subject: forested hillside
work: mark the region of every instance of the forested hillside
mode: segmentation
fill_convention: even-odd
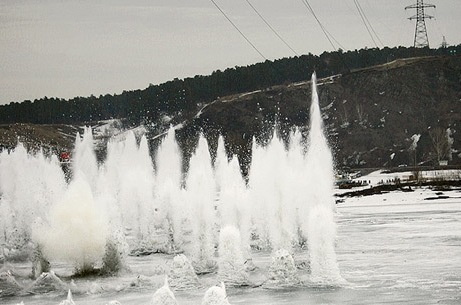
[[[160,85],[152,85],[145,89],[126,92],[119,95],[83,98],[79,97],[69,100],[49,98],[0,106],[0,146],[11,148],[17,144],[18,139],[32,147],[49,147],[54,151],[71,150],[77,129],[84,125],[101,125],[100,120],[114,119],[119,131],[143,125],[154,155],[161,136],[171,125],[176,126],[176,136],[183,155],[185,169],[201,132],[207,138],[212,155],[216,149],[218,136],[224,137],[227,152],[238,156],[244,175],[249,169],[253,139],[262,145],[272,136],[275,126],[278,135],[288,141],[288,135],[296,126],[305,132],[309,120],[310,72],[318,71],[320,101],[328,135],[338,167],[389,167],[421,165],[433,166],[446,159],[451,166],[461,164],[461,50],[461,46],[437,50],[406,48],[369,49],[343,53],[325,53],[319,56],[309,55],[217,71],[210,75],[171,81]],[[102,135],[105,141],[111,136]]]
[[[201,104],[209,102],[221,96],[267,88],[271,86],[291,83],[309,79],[311,73],[315,70],[319,78],[339,74],[346,74],[356,69],[389,62],[401,58],[420,56],[447,55],[461,54],[461,45],[443,49],[388,48],[380,49],[366,49],[344,52],[326,52],[317,57],[311,54],[260,63],[244,67],[229,68],[223,71],[215,71],[209,76],[199,76],[183,79],[175,79],[159,85],[151,85],[147,88],[142,90],[126,91],[117,95],[105,95],[85,97],[76,97],[67,101],[56,97],[44,97],[33,101],[13,102],[7,105],[0,106],[0,124],[19,123],[52,124],[75,124],[117,118],[127,119],[128,124],[133,125],[149,122],[154,122],[165,115],[170,117],[181,118],[189,113],[196,111]]]
[[[335,156],[337,167],[371,167],[376,168],[421,165],[429,166],[438,165],[440,160],[447,160],[449,165],[461,164],[461,56],[435,56],[403,59],[319,80],[320,105],[322,109],[327,134]],[[198,139],[198,132],[204,132],[212,146],[216,144],[217,134],[223,134],[229,152],[238,154],[242,164],[249,164],[253,137],[259,143],[264,143],[271,137],[275,126],[279,136],[286,139],[295,126],[305,131],[309,118],[309,111],[311,83],[305,81],[287,85],[275,86],[262,90],[220,98],[201,111],[200,115],[176,132],[180,139],[184,139],[183,149],[186,153],[192,139]]]

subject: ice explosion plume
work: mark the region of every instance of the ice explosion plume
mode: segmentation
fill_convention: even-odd
[[[309,208],[307,220],[303,229],[308,241],[308,246],[312,276],[312,280],[316,282],[324,282],[328,284],[335,284],[342,280],[340,275],[335,253],[336,225],[334,218],[334,178],[333,157],[323,130],[323,123],[320,111],[315,72],[312,77],[312,101],[310,111],[310,122],[309,145],[306,157],[306,162],[308,178],[309,192],[307,199]]]
[[[77,174],[77,178],[71,182],[62,202],[59,202],[51,208],[49,219],[49,225],[44,225],[37,228],[34,232],[34,240],[43,247],[43,252],[47,258],[55,260],[65,260],[76,265],[79,272],[84,272],[92,269],[95,263],[102,259],[105,249],[106,241],[108,234],[108,221],[103,210],[98,206],[93,197],[89,184]]]
[[[324,131],[314,73],[312,77],[312,93],[308,146],[302,143],[300,130],[290,134],[289,148],[276,134],[268,145],[259,145],[253,140],[251,165],[247,184],[241,174],[238,159],[226,155],[223,138],[219,139],[217,158],[213,168],[207,141],[204,136],[200,136],[197,149],[191,158],[188,172],[184,173],[181,168],[182,160],[173,128],[169,131],[157,150],[154,167],[146,135],[140,136],[128,131],[123,138],[114,138],[108,143],[106,160],[101,164],[97,164],[91,128],[86,129],[82,138],[77,136],[72,167],[73,176],[68,186],[55,158],[46,159],[43,154],[31,155],[20,145],[10,154],[0,153],[0,230],[0,244],[19,249],[32,240],[48,260],[64,260],[74,264],[80,272],[92,268],[101,262],[107,249],[111,249],[113,255],[106,256],[118,266],[123,264],[123,257],[128,254],[148,254],[156,252],[183,253],[189,257],[177,256],[171,273],[172,287],[182,289],[198,286],[197,274],[213,272],[218,266],[218,278],[231,286],[245,285],[248,281],[247,272],[251,259],[251,248],[273,252],[272,282],[292,286],[299,284],[293,257],[294,253],[307,244],[312,281],[316,283],[337,284],[341,279],[335,253],[336,226],[334,216],[334,179],[333,158]],[[182,281],[180,277],[186,273],[188,281]],[[35,220],[36,224],[31,233],[30,224]],[[216,248],[220,256],[216,260]],[[280,268],[291,272],[279,272]]]

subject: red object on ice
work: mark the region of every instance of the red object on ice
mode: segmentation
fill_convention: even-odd
[[[71,161],[70,160],[70,154],[67,152],[63,152],[60,154],[60,158],[61,162]]]

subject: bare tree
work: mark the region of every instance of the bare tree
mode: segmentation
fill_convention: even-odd
[[[432,141],[435,155],[436,153],[437,161],[439,162],[448,158],[450,154],[451,150],[451,146],[449,141],[449,137],[447,134],[446,130],[440,127],[435,127],[437,128],[432,129],[429,131],[429,135]]]
[[[349,116],[346,107],[344,105],[344,101],[342,106],[343,110],[343,113],[340,113],[339,111],[339,115],[341,122],[340,128],[346,128],[350,125]]]
[[[421,134],[414,134],[411,138],[412,142],[409,148],[410,164],[412,163],[411,160],[412,158],[413,160],[413,176],[414,180],[419,181],[420,177],[420,172],[417,166],[417,154],[416,152],[419,140],[420,140]]]
[[[449,127],[446,131],[447,140],[448,144],[448,160],[451,161],[452,159],[452,151],[453,153],[452,147],[454,142],[453,133],[453,132]]]
[[[364,126],[367,121],[368,117],[368,116],[365,111],[362,104],[358,103],[357,102],[356,107],[357,114],[358,120],[360,125]]]

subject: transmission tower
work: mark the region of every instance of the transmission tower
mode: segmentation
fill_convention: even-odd
[[[405,7],[405,10],[410,9],[416,9],[416,13],[417,14],[407,19],[416,20],[416,26],[414,42],[414,47],[419,48],[429,47],[429,43],[425,21],[425,19],[431,19],[435,17],[425,14],[425,8],[435,8],[436,6],[432,4],[425,4],[423,0],[417,0],[417,3],[409,6]]]
[[[443,36],[442,45],[441,43],[441,48],[445,49],[449,46],[446,40],[445,36]]]

